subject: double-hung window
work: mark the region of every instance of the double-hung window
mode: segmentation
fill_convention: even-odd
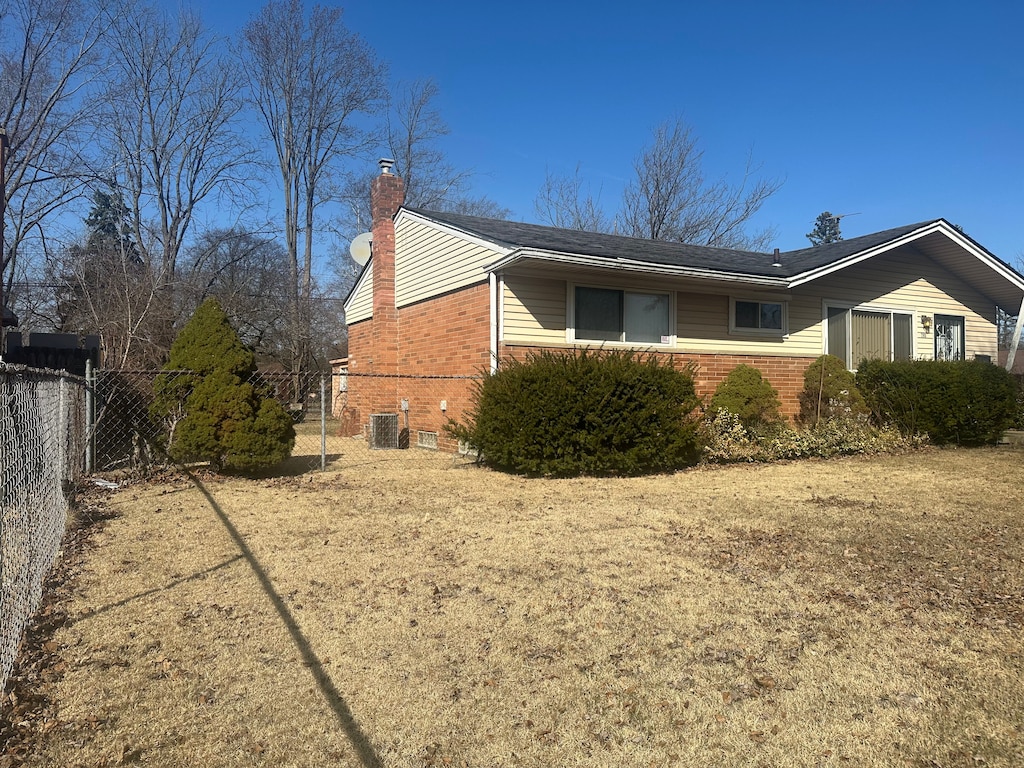
[[[898,360],[910,360],[913,356],[912,313],[828,306],[826,312],[826,344],[827,352],[845,361],[848,368],[852,369],[865,359]]]
[[[671,297],[668,293],[575,286],[573,295],[574,303],[572,327],[575,341],[602,341],[644,344],[671,344]]]

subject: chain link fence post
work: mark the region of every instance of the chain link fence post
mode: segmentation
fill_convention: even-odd
[[[321,437],[321,463],[320,465],[321,471],[326,471],[327,456],[326,443],[326,431],[327,427],[326,420],[327,415],[326,392],[326,374],[321,373],[320,378],[320,415]]]
[[[91,474],[94,469],[95,431],[95,399],[96,372],[93,368],[91,359],[87,359],[86,364],[85,399],[85,433],[86,437],[85,474]]]

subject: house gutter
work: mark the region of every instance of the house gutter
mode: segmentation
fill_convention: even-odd
[[[492,271],[489,275],[490,317],[489,316],[490,328],[490,343],[489,366],[491,374],[497,372],[498,362],[498,305],[499,301],[498,286],[498,281],[496,273]]]
[[[529,250],[518,250],[483,267],[491,273],[528,260],[564,265],[588,267],[599,269],[610,269],[618,271],[741,283],[747,285],[762,285],[785,289],[789,287],[788,278],[724,272],[710,269],[661,264],[625,259],[608,260],[604,258],[556,252]]]

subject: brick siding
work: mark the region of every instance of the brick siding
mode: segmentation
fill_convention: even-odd
[[[490,340],[488,286],[484,283],[396,310],[397,345],[397,376],[381,376],[371,352],[375,350],[374,318],[349,327],[349,371],[347,404],[342,413],[342,435],[362,435],[371,413],[400,413],[400,428],[405,428],[405,417],[401,409],[402,400],[408,401],[408,441],[416,446],[418,431],[437,432],[439,449],[454,450],[457,444],[444,433],[443,428],[450,418],[461,419],[470,408],[475,378],[488,369]],[[445,400],[446,410],[440,408]]]
[[[816,357],[791,357],[760,355],[722,354],[707,354],[676,352],[655,353],[662,358],[669,358],[677,368],[682,368],[689,363],[695,363],[696,369],[694,382],[697,395],[708,401],[720,382],[738,365],[745,364],[757,368],[779,393],[782,414],[792,420],[799,412],[798,396],[803,387],[803,374]],[[503,345],[500,351],[501,357],[512,356],[522,360],[531,348],[517,345]]]

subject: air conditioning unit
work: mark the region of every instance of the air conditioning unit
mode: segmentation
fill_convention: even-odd
[[[370,449],[398,449],[399,443],[398,414],[392,413],[370,414]]]

